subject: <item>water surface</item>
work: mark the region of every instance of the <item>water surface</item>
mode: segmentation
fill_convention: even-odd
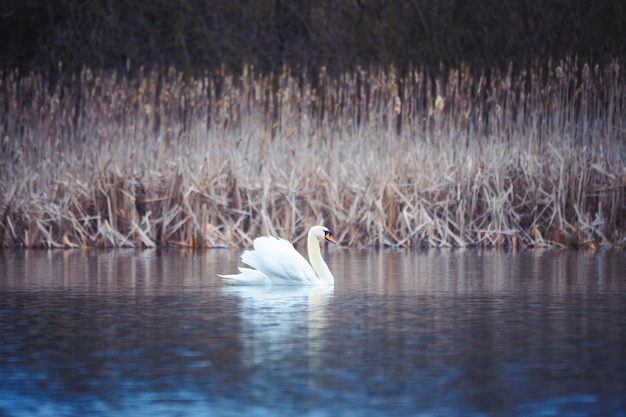
[[[335,288],[225,288],[214,274],[235,271],[240,252],[224,250],[196,252],[178,250],[44,251],[0,251],[0,416],[142,415],[263,416],[484,416],[525,415],[626,416],[626,255],[621,251],[530,251],[512,252],[468,250],[386,251],[336,249],[325,254],[337,280]]]

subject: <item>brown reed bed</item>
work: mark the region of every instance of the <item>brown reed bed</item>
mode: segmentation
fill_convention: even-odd
[[[626,232],[626,93],[624,72],[618,60],[603,69],[569,60],[519,71],[470,71],[469,67],[432,74],[418,70],[401,75],[392,69],[363,69],[330,78],[322,70],[314,80],[285,68],[281,74],[262,75],[249,68],[240,76],[219,73],[188,81],[172,70],[167,74],[147,72],[131,80],[88,70],[52,88],[39,76],[5,73],[0,86],[1,151],[0,238],[1,247],[66,248],[175,245],[189,247],[248,246],[256,235],[270,233],[299,241],[310,224],[324,222],[345,246],[515,247],[623,245]]]

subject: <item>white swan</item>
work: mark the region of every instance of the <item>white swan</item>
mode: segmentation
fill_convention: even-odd
[[[323,226],[314,226],[309,229],[307,242],[310,265],[306,260],[294,247],[290,242],[284,239],[267,236],[254,239],[254,250],[245,251],[241,257],[243,263],[256,269],[239,267],[240,274],[224,275],[219,275],[225,283],[233,285],[326,285],[334,283],[334,277],[322,257],[320,249],[320,242],[324,240],[335,243],[330,230]]]

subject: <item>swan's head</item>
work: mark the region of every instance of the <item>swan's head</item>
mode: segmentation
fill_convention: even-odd
[[[324,226],[313,226],[309,231],[309,236],[313,236],[314,237],[319,241],[325,240],[330,242],[332,243],[336,243],[332,235],[332,233],[329,229]]]

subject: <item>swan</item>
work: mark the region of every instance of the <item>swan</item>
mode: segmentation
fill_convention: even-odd
[[[307,241],[310,265],[306,260],[294,247],[290,242],[284,239],[270,236],[259,237],[254,240],[254,250],[245,251],[241,257],[243,263],[253,268],[239,267],[240,274],[223,275],[218,274],[225,283],[232,285],[333,285],[334,277],[322,257],[320,249],[320,242],[324,240],[332,243],[336,243],[330,230],[324,226],[314,226],[309,229]]]

